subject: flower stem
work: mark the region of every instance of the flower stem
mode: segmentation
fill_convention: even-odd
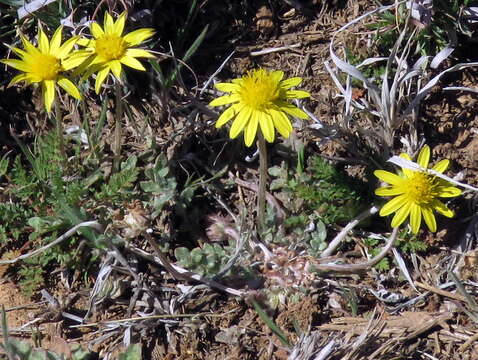
[[[115,96],[116,94],[115,103],[115,120],[114,143],[114,151],[113,172],[119,172],[120,168],[121,155],[122,137],[121,139],[122,133],[122,127],[121,129],[122,123],[123,113],[122,98],[122,94],[121,85],[119,81],[115,81]]]
[[[62,114],[60,105],[59,100],[57,96],[55,96],[54,101],[54,105],[53,103],[55,114],[55,123],[57,135],[57,138],[59,146],[59,149],[60,155],[64,158],[65,162],[67,158],[66,155],[64,145],[63,127],[62,120]]]
[[[261,131],[258,131],[258,141],[257,141],[259,152],[259,184],[257,206],[257,224],[259,233],[263,233],[265,230],[265,196],[266,192],[267,172],[267,149],[266,145],[265,140]]]

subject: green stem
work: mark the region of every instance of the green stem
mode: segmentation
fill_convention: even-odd
[[[55,121],[57,136],[59,146],[59,150],[60,154],[65,160],[66,162],[67,157],[65,152],[64,143],[63,129],[62,118],[62,114],[59,100],[57,96],[55,96],[53,105],[54,107],[55,117]]]
[[[119,172],[120,168],[121,155],[122,137],[122,121],[123,115],[122,96],[121,83],[116,79],[115,86],[115,93],[116,97],[115,100],[115,121],[114,144],[114,158],[113,169],[115,172]]]
[[[257,224],[259,233],[263,233],[265,230],[265,206],[267,174],[267,149],[265,140],[261,131],[259,129],[258,134],[258,141],[257,141],[259,152],[259,184],[257,206]]]

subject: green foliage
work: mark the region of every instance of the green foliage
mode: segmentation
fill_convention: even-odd
[[[327,243],[325,242],[327,235],[327,231],[325,225],[322,221],[318,221],[316,225],[316,229],[312,232],[310,232],[311,239],[310,240],[310,247],[309,252],[313,255],[317,256],[318,255],[324,250],[327,248]]]
[[[95,195],[98,200],[118,201],[131,198],[133,194],[133,186],[138,176],[137,161],[137,157],[133,156],[128,158],[125,162],[121,163],[121,167],[119,172],[112,175],[109,179],[108,183],[102,184],[101,191]]]
[[[399,232],[399,236],[397,238],[397,246],[405,253],[412,253],[423,252],[428,249],[428,245],[424,241],[420,240],[418,236],[405,229]]]
[[[292,201],[287,205],[294,212],[305,211],[296,215],[302,216],[300,219],[304,220],[313,214],[313,218],[317,218],[327,224],[345,223],[353,218],[359,213],[363,199],[363,185],[352,179],[319,156],[314,156],[309,159],[307,168],[302,172],[296,172],[288,171],[284,164],[280,167],[276,166],[269,169],[269,174],[275,178],[270,185],[271,190],[283,190]],[[297,219],[288,221],[299,221]]]
[[[152,195],[150,202],[153,209],[152,218],[156,218],[161,212],[164,206],[175,197],[176,193],[177,183],[175,179],[169,175],[169,169],[167,165],[167,158],[163,155],[159,155],[156,159],[153,167],[145,170],[145,175],[148,180],[140,182],[140,186],[143,191]]]
[[[424,24],[423,28],[418,31],[413,40],[416,44],[416,53],[423,55],[432,56],[436,54],[451,42],[450,34],[465,36],[470,38],[472,35],[472,30],[463,18],[462,13],[463,9],[470,6],[476,6],[478,2],[473,0],[434,0],[432,9],[433,13],[429,24]],[[400,4],[397,12],[388,11],[380,14],[377,22],[368,25],[370,28],[378,30],[376,39],[379,45],[379,50],[384,54],[392,48],[399,36],[399,32],[402,30],[406,23],[409,12],[406,8],[405,4]],[[409,38],[415,26],[410,25],[408,31]]]
[[[88,176],[89,170],[80,163],[67,164],[58,151],[58,146],[55,134],[47,134],[37,138],[32,150],[19,143],[24,155],[28,162],[24,164],[20,155],[15,158],[10,173],[11,186],[7,190],[6,195],[10,195],[13,203],[0,203],[0,214],[2,221],[0,228],[0,244],[9,240],[20,240],[20,236],[28,234],[28,238],[34,247],[39,247],[56,239],[61,232],[89,218],[90,209],[107,206],[117,207],[123,201],[131,199],[135,196],[134,187],[139,174],[136,157],[132,156],[122,163],[120,171],[110,176],[107,182],[99,182],[107,176],[96,170],[93,175]],[[79,237],[73,236],[59,246],[47,249],[37,256],[25,260],[18,270],[23,291],[30,295],[44,282],[44,272],[54,264],[67,265],[73,268],[77,266],[85,268],[91,259],[75,259],[71,250],[78,244]],[[90,241],[90,245],[101,246],[95,239],[95,233],[84,228],[80,232]]]
[[[32,208],[24,205],[25,204],[18,203],[2,202],[0,205],[0,219],[3,221],[0,225],[0,244],[4,244],[8,241],[12,241],[19,240],[21,235],[26,231],[27,226],[25,220],[34,215]]]
[[[56,352],[33,348],[28,342],[10,338],[8,341],[7,345],[0,344],[0,348],[2,348],[10,354],[14,359],[25,360],[63,360],[65,359],[64,355],[55,353]],[[142,359],[141,355],[142,353],[140,344],[132,344],[122,353],[118,355],[118,360],[140,360]],[[70,345],[71,357],[68,359],[75,360],[86,360],[94,358],[93,354],[84,350],[77,344]]]
[[[252,303],[253,305],[255,310],[259,316],[269,328],[279,339],[284,346],[291,347],[291,344],[287,336],[275,323],[267,314],[257,302],[253,298]]]
[[[131,344],[126,350],[123,354],[119,354],[118,359],[121,360],[141,360],[142,358],[142,350],[141,345],[137,344]]]
[[[219,245],[206,243],[202,248],[197,247],[191,250],[184,247],[179,247],[175,249],[175,255],[179,263],[190,270],[198,273],[204,276],[211,277],[215,276],[227,262],[230,255],[226,249]]]
[[[365,240],[364,238],[364,243],[368,250],[370,255],[372,258],[376,256],[380,253],[381,249],[380,245],[384,243],[379,240],[380,239],[374,238],[366,238]],[[385,257],[379,261],[375,266],[376,269],[380,271],[386,271],[390,269],[390,260],[386,257]]]
[[[406,255],[413,253],[426,251],[428,249],[428,245],[417,237],[417,235],[413,234],[407,230],[401,230],[397,239],[397,247]],[[367,248],[371,257],[374,257],[380,253],[383,242],[376,238],[364,238],[364,244]],[[391,265],[389,257],[385,257],[378,263],[375,266],[376,270],[385,271],[389,270]]]
[[[1,327],[3,339],[3,343],[0,341],[0,349],[6,353],[8,359],[31,360],[61,360],[65,359],[65,356],[54,352],[35,348],[29,343],[25,341],[21,341],[14,338],[9,337],[8,330],[8,326],[6,318],[6,314],[3,306],[0,312],[1,316]],[[141,360],[142,350],[140,344],[130,344],[126,350],[118,355],[118,360]],[[68,359],[75,360],[87,360],[93,358],[95,358],[93,354],[87,351],[83,350],[78,343],[69,344],[71,355]]]

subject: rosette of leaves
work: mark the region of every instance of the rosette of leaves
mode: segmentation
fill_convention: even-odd
[[[218,274],[221,269],[227,262],[229,257],[229,253],[226,249],[219,245],[206,243],[202,248],[198,247],[191,250],[184,247],[179,247],[175,249],[175,256],[181,266],[207,277],[212,277]]]

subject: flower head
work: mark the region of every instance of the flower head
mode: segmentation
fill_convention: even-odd
[[[11,47],[12,51],[21,58],[19,59],[4,59],[0,60],[3,63],[23,72],[13,78],[8,86],[24,81],[28,84],[37,83],[41,84],[44,102],[47,111],[50,112],[55,96],[55,85],[57,84],[61,87],[69,94],[75,98],[81,100],[81,95],[77,88],[63,73],[74,68],[79,65],[78,61],[72,58],[72,49],[78,38],[76,37],[71,38],[61,45],[62,27],[60,26],[55,32],[50,41],[44,32],[40,29],[38,35],[38,46],[36,47],[22,35],[21,38],[24,50],[15,47]]]
[[[455,213],[437,198],[447,198],[457,196],[461,194],[461,190],[453,186],[448,182],[428,172],[422,171],[415,171],[405,168],[403,168],[401,173],[397,174],[382,170],[375,170],[374,175],[390,185],[376,189],[375,194],[384,197],[395,196],[382,207],[380,211],[380,216],[386,216],[395,212],[391,225],[393,227],[399,227],[410,215],[410,223],[413,233],[417,233],[420,227],[422,215],[430,231],[434,232],[437,228],[434,210],[447,217],[453,217]],[[430,156],[430,148],[426,145],[421,150],[418,156],[417,162],[423,168],[427,169],[429,164]],[[440,161],[431,168],[438,173],[443,173],[449,166],[449,160],[445,159]],[[402,153],[400,157],[411,160],[407,154]]]
[[[145,28],[139,29],[123,35],[127,13],[123,12],[115,22],[108,12],[105,13],[103,28],[96,22],[92,23],[90,29],[94,39],[80,39],[79,44],[86,46],[85,50],[78,53],[77,57],[85,61],[83,68],[88,68],[87,75],[97,72],[95,86],[96,93],[99,93],[101,86],[110,72],[120,81],[123,69],[123,65],[142,71],[146,70],[137,58],[151,58],[155,57],[148,50],[133,48],[154,35],[153,29]]]
[[[275,137],[275,129],[287,139],[293,127],[287,115],[291,115],[301,119],[307,119],[307,114],[287,101],[294,99],[310,97],[309,92],[289,89],[302,83],[300,76],[283,80],[284,75],[283,71],[270,71],[260,68],[251,71],[241,78],[235,79],[228,83],[219,83],[214,86],[219,90],[228,93],[210,102],[210,106],[232,105],[221,114],[216,123],[217,129],[232,119],[234,120],[230,129],[230,138],[236,138],[244,129],[244,138],[246,146],[251,146],[256,136],[258,125],[264,137],[269,142],[273,142]]]

